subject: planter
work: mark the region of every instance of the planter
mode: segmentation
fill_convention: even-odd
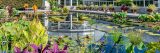
[[[153,12],[153,10],[149,9],[147,9],[147,12],[150,14],[154,13]]]
[[[110,13],[111,12],[114,12],[115,9],[113,8],[109,8]]]

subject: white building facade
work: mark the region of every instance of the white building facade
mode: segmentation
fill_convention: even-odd
[[[57,0],[59,4],[64,5],[70,6],[68,5],[72,6],[70,5],[76,6],[80,4],[87,5],[92,5],[90,4],[95,5],[100,5],[98,6],[105,4],[107,5],[112,4],[115,6],[121,6],[118,4],[117,3],[115,0]],[[133,0],[133,3],[139,6],[144,7],[148,6],[150,4],[154,4],[158,7],[160,7],[160,0]]]

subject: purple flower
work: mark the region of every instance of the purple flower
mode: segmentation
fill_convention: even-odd
[[[39,47],[34,44],[29,45],[35,50],[33,51],[34,53],[38,53],[38,49]]]
[[[55,42],[53,45],[53,51],[54,53],[58,53],[59,51],[58,44]]]
[[[21,49],[17,47],[14,48],[14,53],[21,53]]]

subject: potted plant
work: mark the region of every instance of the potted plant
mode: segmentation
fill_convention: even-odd
[[[137,11],[139,8],[137,5],[133,4],[132,3],[131,10],[132,13],[137,13]]]
[[[107,8],[107,5],[105,4],[102,5],[102,10],[105,12]]]
[[[157,8],[154,4],[150,4],[147,8],[147,12],[150,14],[154,14],[152,13],[157,10]]]
[[[94,10],[94,5],[90,5],[90,10]]]
[[[99,6],[97,5],[95,5],[95,10],[99,11],[99,8],[98,10]]]
[[[129,8],[125,5],[122,5],[121,8],[122,13],[123,12],[127,12]]]
[[[79,5],[77,8],[77,10],[83,10],[83,5]]]
[[[115,9],[114,8],[112,4],[109,5],[109,10],[110,12],[114,12]]]
[[[66,14],[65,15],[69,13],[69,9],[65,6],[62,10],[62,14]]]
[[[87,10],[87,6],[85,5],[83,5],[83,10]]]

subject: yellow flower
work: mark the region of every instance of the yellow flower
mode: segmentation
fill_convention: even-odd
[[[37,5],[33,5],[32,9],[35,11],[33,12],[37,11],[38,8]]]
[[[29,4],[25,3],[23,7],[25,8],[25,9],[29,7]]]

